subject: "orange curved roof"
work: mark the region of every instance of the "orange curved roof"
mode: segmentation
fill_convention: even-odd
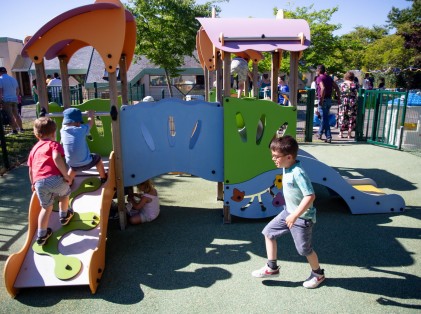
[[[41,63],[44,57],[49,60],[59,56],[64,56],[69,60],[74,53],[81,48],[87,46],[93,46],[101,56],[108,72],[114,72],[118,66],[120,57],[122,54],[126,55],[127,69],[130,65],[134,52],[136,40],[136,24],[133,16],[123,5],[119,0],[96,0],[94,4],[82,6],[68,11],[61,14],[51,20],[42,27],[27,41],[22,50],[22,55],[31,58],[34,63]]]

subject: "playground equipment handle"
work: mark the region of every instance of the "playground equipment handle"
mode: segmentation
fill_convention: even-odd
[[[44,116],[54,118],[59,117],[63,117],[63,113],[61,112],[56,112],[54,113],[49,113]],[[94,112],[94,116],[110,116],[110,112]],[[82,112],[82,116],[87,116],[88,114],[88,112],[86,111],[84,112]]]

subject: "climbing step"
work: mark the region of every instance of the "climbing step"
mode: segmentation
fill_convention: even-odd
[[[62,255],[59,251],[58,245],[62,237],[68,233],[77,230],[89,230],[95,228],[99,223],[99,218],[97,214],[92,212],[82,213],[75,212],[73,217],[69,224],[53,232],[47,243],[42,246],[38,245],[35,240],[32,248],[35,253],[42,255],[47,255],[54,259],[55,265],[54,273],[57,278],[61,280],[68,280],[76,276],[80,272],[82,265],[81,261],[75,257]]]

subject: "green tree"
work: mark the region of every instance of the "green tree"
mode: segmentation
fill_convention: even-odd
[[[298,7],[294,9],[284,11],[284,18],[302,19],[306,20],[309,24],[311,32],[311,46],[305,50],[300,63],[300,72],[307,72],[310,67],[315,67],[319,64],[324,64],[329,70],[332,73],[342,72],[343,70],[340,60],[339,52],[341,45],[340,37],[334,35],[333,32],[341,28],[341,24],[334,24],[330,22],[333,14],[338,11],[338,7],[316,11],[313,8],[314,5],[310,5],[306,7]],[[281,71],[288,73],[289,71],[289,61],[290,63],[289,53],[285,53],[281,66]],[[275,6],[274,11],[275,16],[279,9]]]
[[[408,65],[419,67],[421,67],[421,0],[407,0],[408,2],[412,2],[412,6],[408,8],[403,9],[399,9],[395,7],[392,8],[388,15],[388,19],[389,27],[397,29],[397,35],[403,36],[404,42],[404,47],[407,49],[412,49],[415,55],[411,60],[412,63]]]
[[[373,70],[384,70],[396,68],[402,68],[407,66],[413,56],[413,51],[409,49],[404,49],[404,40],[401,36],[395,35],[390,35],[377,40],[368,46],[365,52],[364,57],[364,63],[368,69]]]
[[[185,56],[192,56],[195,49],[196,41],[196,34],[201,24],[196,19],[196,17],[211,17],[212,8],[215,4],[224,1],[211,1],[201,5],[197,5],[194,0],[129,0],[128,9],[135,17],[137,26],[137,40],[135,52],[136,54],[145,56],[155,64],[165,70],[168,89],[172,97],[171,78],[178,76],[179,69],[184,63]],[[220,8],[215,6],[216,11],[219,12]]]
[[[387,22],[390,28],[395,28],[399,30],[400,27],[405,24],[420,23],[421,21],[421,0],[407,0],[408,2],[412,2],[412,6],[408,8],[402,9],[397,8],[393,6],[391,10],[388,14],[387,18],[388,18]]]
[[[360,26],[357,26],[353,31],[340,37],[342,50],[342,61],[344,68],[351,69],[362,69],[367,71],[364,60],[365,51],[369,45],[382,38],[388,34],[387,28],[379,26],[373,26],[372,28],[368,28]]]

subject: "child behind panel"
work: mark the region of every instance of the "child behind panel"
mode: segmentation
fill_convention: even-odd
[[[95,166],[98,170],[101,181],[101,183],[105,183],[107,179],[107,175],[105,171],[101,156],[90,152],[86,139],[89,134],[90,130],[94,124],[94,111],[88,111],[88,122],[83,125],[82,114],[78,108],[69,108],[63,111],[63,123],[61,131],[61,138],[65,152],[66,161],[70,168],[68,172],[71,182],[72,182],[78,171],[88,170]]]
[[[157,218],[160,212],[160,207],[158,193],[153,184],[152,180],[148,180],[143,182],[136,186],[139,192],[140,193],[130,193],[128,197],[128,204],[125,206],[129,214],[129,222],[132,224],[138,224],[152,221]]]

